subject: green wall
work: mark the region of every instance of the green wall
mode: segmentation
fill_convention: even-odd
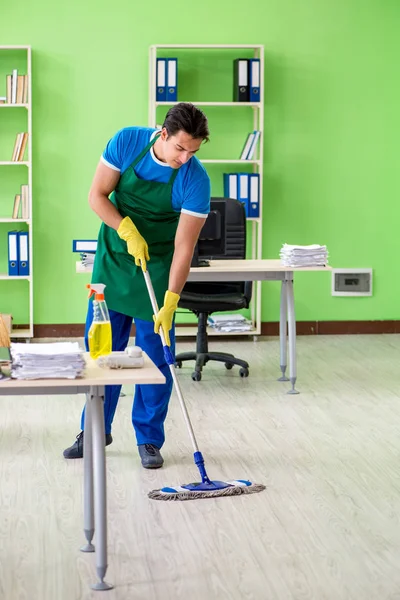
[[[83,322],[86,310],[86,276],[75,274],[75,256],[71,251],[71,239],[96,236],[100,221],[87,205],[87,194],[98,159],[107,140],[122,126],[147,124],[148,80],[148,47],[154,43],[261,43],[265,45],[265,76],[264,257],[276,258],[282,243],[327,243],[333,267],[371,267],[375,270],[373,298],[339,299],[330,295],[331,276],[299,274],[296,278],[297,315],[299,320],[380,319],[398,318],[399,279],[392,276],[398,243],[400,185],[398,163],[400,89],[398,60],[400,55],[400,4],[395,0],[339,0],[333,1],[255,0],[249,5],[237,1],[161,2],[141,3],[123,0],[103,4],[95,1],[56,3],[43,0],[15,0],[1,7],[0,44],[31,44],[33,51],[33,108],[35,324]],[[199,71],[190,71],[187,54],[180,62],[181,92],[200,94],[179,99],[216,99],[225,92],[230,100],[231,64],[216,53],[210,58],[216,74],[207,76],[207,59],[196,58]],[[213,139],[202,156],[237,156],[249,127],[245,108],[223,112],[208,111]],[[0,282],[0,311],[12,311],[17,322],[26,322],[25,282]],[[0,213],[9,212],[16,179],[24,177],[24,167],[0,167]],[[262,320],[278,320],[279,289],[275,284],[264,283]],[[4,146],[11,119],[24,119],[15,111],[0,111],[0,151]],[[6,227],[0,226],[0,272],[6,269]],[[222,193],[221,170],[212,167],[213,194]],[[4,95],[5,77],[0,76],[0,95]]]

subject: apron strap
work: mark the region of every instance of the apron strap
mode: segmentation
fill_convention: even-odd
[[[155,143],[160,136],[160,134],[157,134],[142,151],[134,160],[131,165],[132,169],[136,166],[145,155]],[[167,185],[172,186],[176,177],[178,173],[179,169],[173,169],[173,171]]]

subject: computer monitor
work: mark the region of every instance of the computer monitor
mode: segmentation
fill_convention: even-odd
[[[212,200],[210,212],[200,233],[198,241],[196,245],[191,266],[208,266],[208,260],[224,257],[225,253],[225,247],[226,235],[225,226],[226,220],[225,218],[226,204],[222,198],[221,200]]]

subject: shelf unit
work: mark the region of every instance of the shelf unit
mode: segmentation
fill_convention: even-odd
[[[0,59],[3,59],[3,54],[11,51],[26,53],[26,73],[28,81],[28,102],[25,104],[0,104],[0,109],[7,109],[12,110],[21,109],[25,109],[27,114],[27,130],[28,135],[27,150],[28,160],[16,162],[3,160],[0,161],[0,168],[4,166],[25,166],[28,170],[28,179],[29,193],[28,200],[29,219],[15,219],[3,217],[0,218],[0,223],[21,224],[27,224],[29,235],[29,261],[30,267],[29,276],[9,276],[8,274],[0,273],[0,280],[16,281],[17,280],[24,280],[28,281],[29,289],[29,321],[26,327],[13,327],[10,338],[29,339],[33,337],[33,265],[32,222],[32,111],[32,74],[31,47],[23,45],[0,45]],[[5,210],[11,211],[12,207],[12,198],[6,207],[3,202],[0,205],[0,215],[4,214]],[[9,70],[13,69],[12,59],[10,59]],[[4,247],[7,253],[7,242]],[[1,311],[1,301],[0,303],[0,313]]]
[[[260,197],[260,217],[248,219],[248,224],[251,229],[251,258],[262,258],[262,232],[263,166],[264,109],[264,45],[240,44],[227,45],[217,44],[180,44],[158,44],[150,46],[149,51],[149,102],[148,123],[150,127],[157,127],[157,107],[164,107],[168,108],[180,102],[190,102],[196,106],[221,108],[228,107],[245,109],[253,111],[253,129],[261,132],[260,138],[256,152],[256,158],[252,160],[230,159],[199,159],[204,164],[251,165],[253,172],[258,173],[260,177],[259,187]],[[187,98],[182,98],[174,102],[160,102],[156,100],[156,65],[159,51],[168,51],[174,52],[171,56],[178,56],[178,73],[179,71],[179,51],[189,51],[206,52],[210,50],[223,52],[227,50],[237,52],[237,58],[241,58],[241,51],[252,54],[251,57],[260,59],[260,102],[206,101],[197,101]],[[251,319],[254,327],[251,331],[240,333],[244,335],[261,335],[261,282],[255,282],[251,307]],[[196,329],[191,327],[177,327],[177,335],[181,336],[196,335]],[[208,328],[210,335],[219,335],[212,328]],[[178,98],[179,96],[179,75],[178,77]],[[231,334],[238,335],[238,331]],[[227,93],[232,93],[230,88]]]

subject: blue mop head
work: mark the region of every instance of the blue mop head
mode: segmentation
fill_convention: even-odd
[[[217,481],[214,480],[196,483],[191,483],[183,486],[167,487],[149,492],[148,496],[150,499],[163,500],[177,500],[181,501],[186,500],[246,494],[260,492],[264,490],[265,486],[261,484],[255,484],[247,480]]]

